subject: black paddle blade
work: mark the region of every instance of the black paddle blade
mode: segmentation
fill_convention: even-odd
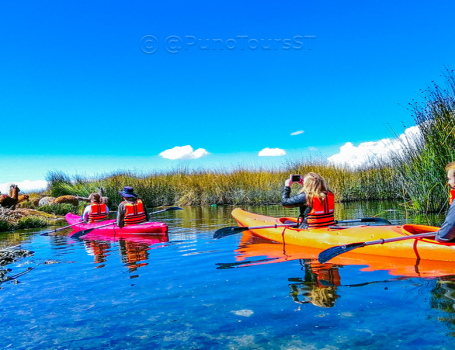
[[[363,247],[365,246],[365,242],[362,242],[358,243],[353,243],[345,245],[337,246],[328,249],[321,252],[318,257],[318,261],[322,264],[323,264],[337,256],[355,249],[358,248]]]
[[[183,210],[183,208],[179,207],[171,207],[166,209],[167,211],[176,210]]]
[[[219,239],[227,236],[236,234],[242,232],[247,231],[248,229],[248,227],[225,227],[227,228],[223,228],[216,231],[213,236],[214,239]]]
[[[97,228],[90,228],[92,229],[88,229],[80,231],[79,231],[70,236],[70,238],[78,239],[83,236],[91,232],[95,229]]]
[[[373,217],[374,218],[364,218],[359,221],[362,222],[370,222],[385,225],[391,225],[391,222],[387,220],[386,219]]]

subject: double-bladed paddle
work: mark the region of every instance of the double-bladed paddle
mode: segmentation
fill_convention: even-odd
[[[391,225],[391,222],[387,220],[382,218],[373,217],[371,218],[354,219],[348,220],[338,220],[334,222],[337,223],[354,223],[358,222],[363,223],[375,223],[385,225]]]
[[[318,257],[318,261],[322,264],[327,262],[337,256],[355,249],[371,245],[381,244],[400,241],[405,240],[422,238],[435,236],[436,232],[426,232],[428,233],[417,234],[410,236],[399,237],[386,239],[382,239],[373,241],[362,242],[354,243],[332,247],[321,252]]]
[[[222,238],[242,232],[254,229],[276,228],[281,227],[297,227],[297,222],[292,224],[272,225],[259,226],[253,227],[226,227],[218,230],[214,233],[213,238],[218,239]],[[374,222],[379,224],[388,225],[392,225],[388,220],[380,218],[362,218],[364,219],[359,219],[345,220],[335,221],[335,223],[349,223],[360,222],[369,223]]]
[[[91,232],[96,229],[112,225],[116,224],[116,222],[111,222],[113,223],[110,223],[95,227],[80,231],[71,236],[73,238],[78,238]],[[183,210],[182,208],[178,207],[170,207],[168,208],[150,213],[148,214],[151,215],[152,215],[164,212],[178,210]],[[144,224],[149,222],[144,222],[140,224],[137,225],[139,225]]]

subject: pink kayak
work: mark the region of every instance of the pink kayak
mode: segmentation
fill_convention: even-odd
[[[90,232],[96,234],[121,236],[126,235],[166,235],[168,230],[167,224],[160,222],[148,222],[140,224],[135,225],[131,225],[120,228],[115,224],[115,220],[106,220],[98,223],[86,224],[78,224],[73,226],[73,230],[78,231],[96,228],[97,227],[112,223],[112,225],[110,225],[96,229]],[[75,224],[81,221],[81,217],[72,213],[67,213],[65,218],[69,225]]]

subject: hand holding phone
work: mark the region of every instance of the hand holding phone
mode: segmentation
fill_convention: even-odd
[[[301,183],[299,184],[303,185],[303,177],[300,175],[292,175],[291,173],[289,180],[288,178],[285,182],[285,186],[289,187],[292,186],[293,183]]]
[[[302,176],[300,175],[290,175],[290,178],[293,183],[297,183],[301,182],[302,178]]]

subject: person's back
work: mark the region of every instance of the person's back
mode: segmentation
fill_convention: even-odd
[[[119,205],[117,215],[117,226],[122,227],[141,223],[147,221],[148,217],[147,210],[142,200],[134,193],[133,188],[129,186],[125,186],[123,190],[118,192],[123,196],[124,200]]]
[[[335,224],[334,217],[334,194],[329,191],[322,192],[326,195],[324,200],[320,201],[319,197],[315,196],[312,199],[312,204],[311,209],[307,216],[306,221],[309,228],[317,228],[329,226]]]
[[[288,208],[298,207],[300,211],[299,216],[300,228],[315,228],[326,227],[335,224],[334,215],[334,195],[328,188],[325,181],[322,176],[316,173],[310,172],[298,181],[292,181],[292,176],[285,181],[285,186],[282,192],[282,205]],[[290,197],[291,187],[293,183],[298,183],[302,185],[302,188],[297,195]]]
[[[109,210],[106,204],[100,202],[100,196],[96,193],[92,193],[89,198],[91,202],[84,210],[84,212],[81,217],[82,221],[90,223],[102,222],[108,218]]]

